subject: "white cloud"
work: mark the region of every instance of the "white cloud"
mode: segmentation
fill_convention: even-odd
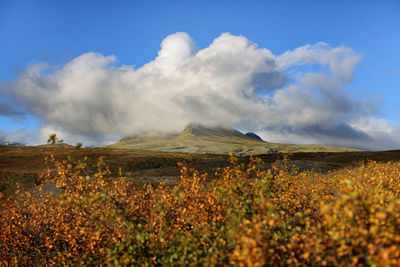
[[[379,134],[373,133],[371,127],[364,127],[361,121],[371,121],[366,110],[368,104],[351,99],[346,92],[346,87],[351,81],[354,69],[360,58],[351,48],[343,46],[333,47],[323,43],[303,46],[276,56],[267,49],[261,48],[244,37],[224,33],[213,41],[208,47],[201,49],[197,48],[192,38],[187,33],[175,33],[163,39],[157,58],[136,70],[131,66],[115,67],[116,56],[104,56],[93,52],[81,55],[58,69],[42,64],[31,66],[14,81],[5,86],[4,90],[11,98],[29,112],[41,118],[43,123],[40,142],[44,142],[50,133],[55,132],[69,143],[102,144],[113,142],[121,136],[153,131],[164,132],[178,132],[191,122],[209,125],[222,125],[257,131],[267,140],[279,142],[333,144],[354,146],[353,140],[358,140],[357,147],[375,148],[380,146],[371,144]],[[312,64],[317,66],[315,71],[303,72],[301,67]],[[395,128],[388,136],[399,133]],[[393,146],[400,146],[400,142],[392,142]]]
[[[15,131],[0,131],[0,144],[4,144],[7,142],[16,142],[22,144],[24,144],[33,143],[35,138],[38,136],[37,132],[33,130],[17,130]]]
[[[367,144],[362,144],[366,147],[372,150],[379,150],[386,149],[384,150],[399,149],[400,147],[400,127],[391,123],[385,119],[379,119],[371,117],[364,117],[351,123],[351,126],[360,131],[367,133],[371,138],[371,142]]]
[[[284,53],[278,58],[278,64],[284,68],[292,67],[304,64],[320,64],[329,66],[331,72],[338,82],[349,83],[353,77],[352,71],[361,59],[359,55],[355,54],[351,48],[343,46],[332,48],[327,44],[322,42],[320,42],[314,45],[306,45]]]

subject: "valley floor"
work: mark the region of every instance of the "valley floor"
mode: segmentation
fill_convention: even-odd
[[[15,191],[15,183],[20,183],[23,187],[28,189],[40,183],[37,177],[39,173],[46,172],[48,168],[52,168],[51,164],[46,164],[45,158],[54,155],[57,160],[63,160],[69,157],[76,161],[87,157],[88,164],[95,172],[97,160],[102,157],[115,175],[121,170],[124,175],[139,186],[147,183],[156,184],[160,182],[173,183],[179,177],[180,169],[178,162],[186,163],[189,168],[197,169],[202,173],[206,172],[213,175],[217,167],[224,167],[229,165],[229,156],[224,155],[156,152],[152,151],[97,148],[84,148],[78,149],[63,146],[53,147],[25,146],[11,147],[0,147],[0,193],[7,195]],[[395,161],[400,161],[400,149],[391,151],[371,152],[313,152],[284,154],[278,153],[261,155],[257,155],[265,164],[264,169],[269,168],[276,161],[287,155],[290,163],[295,165],[302,170],[314,170],[318,172],[325,172],[353,166],[371,160],[380,162]],[[247,162],[250,156],[239,157],[240,161]]]

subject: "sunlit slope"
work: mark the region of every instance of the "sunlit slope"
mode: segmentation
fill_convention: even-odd
[[[359,151],[356,149],[329,146],[311,145],[299,145],[281,144],[266,142],[261,140],[244,134],[236,130],[219,127],[214,127],[210,128],[199,125],[190,125],[185,128],[183,132],[178,135],[159,135],[149,134],[137,137],[127,137],[123,138],[118,142],[107,147],[111,148],[126,149],[134,149],[158,151],[170,152],[201,153],[227,154],[231,152],[237,155],[249,155],[264,154],[282,152],[319,152],[317,151],[332,152]]]

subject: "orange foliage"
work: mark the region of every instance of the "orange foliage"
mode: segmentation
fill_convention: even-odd
[[[302,172],[290,167],[287,160],[275,164],[271,169],[261,171],[262,162],[252,158],[247,166],[238,163],[236,158],[232,158],[232,166],[216,173],[213,179],[181,164],[181,182],[174,186],[160,185],[156,187],[148,185],[137,189],[124,177],[114,178],[101,158],[97,165],[97,171],[94,175],[88,172],[85,160],[77,163],[71,160],[57,162],[52,158],[55,168],[42,175],[43,183],[34,190],[27,192],[19,192],[13,201],[3,200],[0,209],[0,260],[3,265],[141,265],[228,265],[249,266],[312,265],[317,266],[338,265],[359,266],[374,265],[385,266],[400,265],[400,163],[382,163],[370,162],[359,167],[325,174],[310,171]]]

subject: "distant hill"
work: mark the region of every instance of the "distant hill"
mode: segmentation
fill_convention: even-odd
[[[257,135],[253,133],[244,134],[234,129],[230,129],[222,127],[207,127],[200,125],[190,124],[178,135],[147,134],[142,136],[137,136],[125,137],[115,144],[104,146],[107,148],[144,150],[168,152],[199,153],[225,154],[232,153],[236,155],[251,155],[275,153],[300,152],[334,152],[361,151],[357,149],[329,146],[313,145],[298,145],[271,143],[264,141]]]
[[[53,143],[49,143],[47,144],[38,145],[38,147],[51,147],[55,148],[64,147],[74,147],[66,143],[57,143],[51,144]]]
[[[4,147],[15,146],[25,146],[25,144],[23,143],[21,143],[13,141],[9,142],[11,141],[6,141],[8,142],[2,142],[1,141],[0,146]]]

